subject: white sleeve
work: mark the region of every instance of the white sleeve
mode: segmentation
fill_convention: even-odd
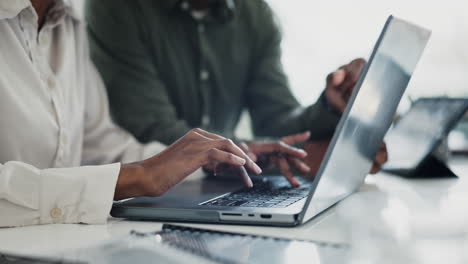
[[[103,82],[93,63],[90,60],[87,74],[86,101],[86,112],[82,163],[87,165],[102,164],[117,162],[127,163],[144,159],[154,156],[164,150],[166,146],[157,142],[145,145],[138,142],[132,135],[115,124],[111,118],[107,93]]]
[[[0,164],[0,227],[6,227],[56,223],[75,223],[102,224],[106,222],[112,205],[115,187],[120,170],[120,163],[101,166],[95,166],[72,168],[50,169],[40,170],[24,163],[16,162],[9,162],[4,165]]]

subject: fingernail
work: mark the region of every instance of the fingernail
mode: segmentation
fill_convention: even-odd
[[[299,187],[300,185],[299,181],[296,181],[298,180],[294,178],[293,181],[293,186],[295,187]]]
[[[244,164],[245,166],[246,160],[242,158],[236,156],[235,159],[236,157],[236,161],[239,165],[243,166]]]
[[[248,188],[252,188],[253,187],[253,183],[250,177],[248,177],[247,180],[247,186]]]

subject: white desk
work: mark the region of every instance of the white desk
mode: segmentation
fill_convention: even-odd
[[[468,179],[468,158],[458,158],[451,161],[452,168],[461,176],[460,180],[455,179],[433,180],[406,180],[401,178],[383,174],[369,177],[359,193],[352,196],[306,224],[295,228],[284,228],[220,225],[206,225],[194,224],[190,226],[237,232],[280,237],[319,240],[337,242],[356,242],[352,232],[364,226],[378,226],[386,224],[377,222],[383,219],[376,219],[383,215],[386,220],[395,221],[392,225],[382,226],[386,233],[397,232],[391,235],[398,236],[398,229],[404,219],[404,214],[410,212],[423,203],[423,207],[429,204],[434,205],[435,211],[429,210],[428,220],[429,224],[436,225],[440,224],[437,220],[440,215],[440,206],[447,207],[450,201],[455,202],[452,206],[459,207],[460,211],[466,211],[466,204],[458,204],[464,201],[468,202],[468,189],[463,187]],[[50,225],[0,229],[0,252],[45,256],[58,251],[87,246],[127,234],[132,230],[143,231],[159,231],[163,223],[148,222],[126,221],[118,219],[110,219],[107,225]],[[402,197],[403,203],[408,199],[409,206],[405,209],[387,197]],[[449,218],[458,223],[459,221],[451,215]]]

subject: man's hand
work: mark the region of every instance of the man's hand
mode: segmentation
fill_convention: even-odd
[[[299,183],[291,171],[290,164],[297,168],[300,172],[305,174],[309,173],[310,169],[303,161],[307,154],[304,150],[291,146],[296,144],[306,142],[310,136],[309,132],[303,133],[285,137],[277,141],[262,141],[252,142],[248,144],[240,143],[239,145],[253,160],[258,162],[260,166],[265,168],[278,167],[282,173],[291,184],[291,185],[296,187],[300,185]]]
[[[230,140],[214,134],[209,133],[200,129],[193,129],[183,137],[159,154],[149,159],[139,162],[122,165],[121,171],[118,179],[114,197],[116,200],[139,196],[158,196],[162,195],[189,175],[198,169],[205,166],[212,167],[219,163],[226,164],[240,168],[240,171],[245,172],[240,175],[247,187],[252,187],[252,182],[245,169],[246,168],[255,174],[259,174],[263,171],[252,159]]]
[[[311,141],[306,143],[304,147],[308,154],[304,161],[310,168],[309,176],[315,177],[320,167],[321,163],[328,148],[330,140],[322,140],[320,141]],[[370,174],[375,174],[379,172],[384,164],[388,161],[388,154],[386,144],[383,142],[373,162],[373,165],[371,169]]]
[[[342,114],[344,111],[354,88],[357,82],[366,63],[365,59],[355,59],[350,63],[346,65],[342,66],[336,71],[328,75],[326,83],[325,96],[330,106],[334,108],[338,113]]]

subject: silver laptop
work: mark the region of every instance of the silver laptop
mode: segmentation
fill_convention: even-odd
[[[346,110],[341,119],[314,181],[303,181],[299,188],[292,188],[282,176],[255,177],[253,189],[243,189],[239,181],[208,179],[196,181],[187,181],[178,185],[162,197],[142,197],[115,203],[111,212],[111,216],[131,219],[169,221],[179,221],[284,226],[293,226],[304,223],[359,189],[370,169],[374,158],[392,121],[393,116],[431,34],[430,31],[400,19],[390,16],[387,21],[368,62],[354,90]]]

